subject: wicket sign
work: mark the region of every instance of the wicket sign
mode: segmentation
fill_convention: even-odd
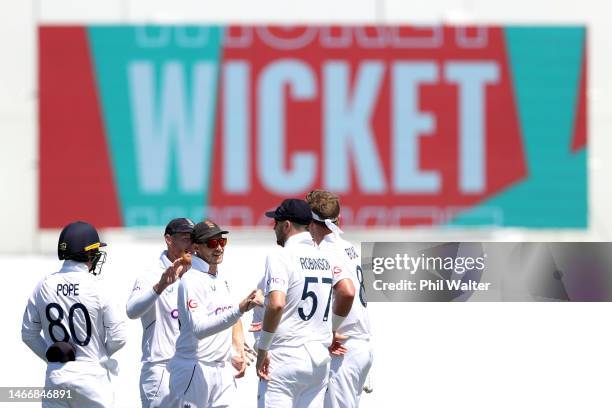
[[[427,224],[522,226],[540,228],[585,228],[587,224],[586,123],[586,33],[583,27],[420,27],[318,26],[296,27],[242,26],[111,26],[40,27],[40,228],[56,228],[79,216],[101,226],[163,225],[174,216],[189,216],[196,220],[208,215],[224,226],[268,224],[262,213],[287,197],[301,197],[314,188],[330,189],[342,196],[344,224],[387,226]],[[66,200],[75,187],[83,197]]]

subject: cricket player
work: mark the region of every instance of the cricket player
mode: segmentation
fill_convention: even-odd
[[[358,295],[354,297],[353,305],[347,317],[337,329],[334,334],[334,341],[331,348],[332,356],[328,389],[325,400],[325,408],[351,408],[358,407],[361,394],[373,360],[372,348],[370,344],[371,331],[367,308],[367,304],[359,255],[353,245],[341,237],[342,232],[338,226],[338,220],[340,213],[340,204],[338,196],[328,191],[320,190],[314,190],[307,195],[306,199],[312,210],[313,219],[309,229],[315,241],[322,250],[331,252],[342,258],[356,288]]]
[[[70,399],[43,400],[42,408],[66,407],[113,407],[114,397],[109,371],[116,373],[116,361],[109,357],[124,346],[126,341],[126,330],[120,309],[112,304],[96,276],[100,273],[107,254],[99,249],[107,244],[100,242],[98,233],[92,225],[78,220],[66,226],[60,234],[58,245],[58,258],[64,261],[60,270],[47,276],[38,283],[27,303],[22,325],[22,340],[40,358],[47,363],[45,388],[70,390]]]
[[[266,216],[275,219],[274,228],[279,248],[267,257],[265,269],[266,299],[262,329],[257,342],[257,372],[261,379],[259,386],[258,407],[322,407],[328,380],[330,356],[328,349],[332,342],[332,332],[344,319],[349,312],[353,302],[354,290],[352,285],[341,285],[345,290],[337,291],[332,302],[332,291],[335,281],[346,280],[345,273],[335,260],[317,248],[307,228],[312,219],[310,206],[303,200],[287,198],[272,212],[267,212]]]
[[[136,280],[126,306],[127,315],[131,319],[140,318],[143,330],[142,343],[142,365],[140,379],[140,395],[143,408],[168,407],[173,403],[169,395],[169,374],[167,370],[167,363],[175,353],[175,345],[179,332],[177,301],[178,285],[177,278],[188,268],[180,263],[183,253],[191,251],[194,224],[189,218],[177,218],[170,221],[165,228],[164,237],[167,248],[160,255],[158,260]]]
[[[231,406],[235,396],[236,385],[235,378],[243,376],[246,368],[246,362],[244,354],[244,337],[240,320],[242,314],[257,305],[263,305],[263,295],[254,290],[248,296],[238,303],[232,301],[229,285],[221,265],[227,240],[223,235],[229,233],[208,219],[195,226],[193,234],[193,245],[194,255],[192,268],[183,275],[180,281],[178,291],[178,313],[180,325],[180,334],[177,341],[175,355],[169,365],[171,394],[180,401],[179,407],[200,408],[219,408]]]

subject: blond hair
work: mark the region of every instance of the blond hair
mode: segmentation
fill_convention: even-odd
[[[323,219],[329,219],[337,223],[338,217],[340,213],[340,208],[339,197],[335,194],[329,191],[323,190],[313,190],[306,195],[306,200],[313,212]]]

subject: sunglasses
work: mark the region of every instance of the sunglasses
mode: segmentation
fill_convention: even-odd
[[[211,249],[217,248],[217,246],[221,246],[223,249],[227,243],[227,238],[222,238],[214,239],[210,239],[205,242],[206,246]]]

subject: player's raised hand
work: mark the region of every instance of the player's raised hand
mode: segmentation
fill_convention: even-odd
[[[329,348],[329,352],[333,355],[340,356],[340,355],[344,355],[348,350],[342,343],[344,341],[349,338],[348,337],[348,336],[337,334],[339,333],[334,332],[334,335],[332,343]]]
[[[161,294],[167,287],[171,285],[185,273],[191,266],[191,254],[187,253],[180,257],[175,260],[172,265],[167,268],[162,274],[158,283],[154,287],[155,293]]]
[[[166,288],[175,282],[178,276],[177,272],[177,268],[181,267],[180,258],[175,260],[173,264],[166,269],[162,274],[158,283],[154,287],[154,289],[157,294],[161,294]]]
[[[179,279],[183,276],[182,275],[190,269],[192,264],[192,256],[189,252],[185,252],[177,261],[179,261],[180,265],[176,266],[175,267],[176,274]]]
[[[270,379],[269,372],[269,367],[270,359],[267,350],[258,350],[257,355],[257,359],[256,366],[257,374],[261,379],[268,380]]]
[[[181,258],[177,258],[173,263],[171,267],[170,267],[165,271],[169,274],[169,279],[167,279],[173,283],[184,273],[183,259]]]

